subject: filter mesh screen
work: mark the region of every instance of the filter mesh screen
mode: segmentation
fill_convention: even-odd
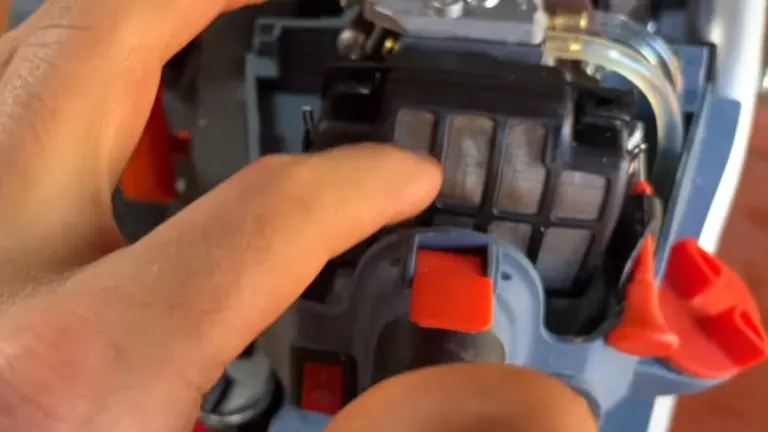
[[[544,154],[546,146],[547,134],[546,127],[538,121],[527,120],[511,120],[507,128],[504,141],[505,150],[497,206],[500,210],[523,214],[532,214],[538,211],[547,174],[544,162]]]
[[[426,111],[411,109],[403,109],[398,112],[396,119],[395,134],[394,139],[396,143],[413,151],[420,153],[429,154],[432,146],[435,122],[435,115],[430,112]]]
[[[443,163],[444,167],[444,181],[441,196],[442,200],[465,205],[478,206],[481,201],[485,183],[493,137],[494,123],[491,119],[482,116],[466,115],[462,115],[451,118]]]
[[[596,220],[599,216],[604,199],[607,181],[604,177],[595,174],[573,171],[564,171],[559,179],[555,195],[552,216],[558,218],[569,218],[585,220]]]
[[[524,253],[526,252],[532,232],[532,226],[528,224],[504,221],[494,221],[489,225],[488,232],[491,235],[502,239],[514,246]]]

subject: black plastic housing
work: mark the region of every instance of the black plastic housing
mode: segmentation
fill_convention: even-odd
[[[431,113],[435,119],[431,143],[425,150],[445,163],[450,121],[457,115],[480,116],[492,120],[494,127],[482,197],[477,205],[462,205],[439,199],[414,222],[421,226],[431,226],[445,220],[455,221],[447,224],[486,232],[494,220],[528,224],[533,227],[525,252],[534,263],[538,258],[545,231],[552,226],[590,231],[591,241],[574,281],[569,287],[546,287],[559,296],[580,296],[587,290],[596,270],[600,268],[626,193],[630,162],[627,145],[633,127],[635,100],[633,92],[568,81],[560,69],[541,65],[511,62],[480,54],[409,50],[392,56],[385,64],[343,64],[333,67],[326,76],[323,92],[323,107],[321,115],[311,132],[311,151],[362,141],[396,141],[396,120],[398,113],[405,109],[415,109]],[[506,147],[502,141],[509,121],[534,121],[546,128],[546,150],[543,156],[547,172],[537,211],[527,214],[502,211],[497,204]],[[553,205],[560,178],[567,171],[594,174],[606,179],[604,197],[598,217],[593,220],[553,217]]]

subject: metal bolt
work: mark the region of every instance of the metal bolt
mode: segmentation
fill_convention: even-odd
[[[353,59],[358,59],[362,54],[366,40],[366,35],[361,30],[354,28],[345,28],[339,35],[337,42],[337,49],[341,55]]]
[[[429,4],[433,12],[438,16],[449,19],[456,19],[461,17],[464,12],[464,0],[430,0]]]
[[[382,53],[384,56],[388,56],[388,55],[393,53],[399,49],[399,43],[396,39],[392,38],[389,38],[384,41],[384,43],[382,47]]]

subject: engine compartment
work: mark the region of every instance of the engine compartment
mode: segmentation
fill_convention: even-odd
[[[545,281],[547,329],[557,335],[576,338],[597,337],[616,323],[622,313],[627,269],[638,253],[640,242],[649,232],[658,237],[657,263],[660,273],[673,242],[684,236],[699,236],[719,183],[704,179],[702,173],[725,172],[725,167],[707,161],[728,158],[730,149],[717,147],[717,142],[734,141],[740,120],[739,102],[713,91],[717,47],[685,27],[690,5],[679,2],[638,2],[630,8],[600,1],[591,12],[544,13],[554,2],[456,3],[428,4],[401,0],[339,5],[335,2],[279,2],[224,17],[171,63],[166,70],[167,99],[182,101],[191,133],[190,158],[177,161],[181,207],[251,160],[272,153],[315,151],[360,140],[390,141],[440,158],[448,175],[441,196],[426,213],[398,228],[457,228],[487,233],[523,251]],[[292,347],[295,338],[284,323],[302,319],[295,308],[229,369],[225,392],[213,392],[203,416],[211,425],[244,427],[243,405],[253,414],[277,393],[287,402],[296,401],[302,358],[336,358],[333,351]],[[385,232],[330,262],[300,302],[333,307],[334,291],[348,280],[367,248],[390,233]],[[628,193],[637,179],[650,181],[657,195],[653,200]],[[511,33],[493,31],[494,22],[513,23]]]

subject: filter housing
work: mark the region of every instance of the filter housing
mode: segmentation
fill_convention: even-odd
[[[364,141],[390,141],[414,151],[434,155],[444,166],[444,183],[439,196],[430,208],[411,223],[420,226],[450,226],[471,229],[500,237],[520,250],[535,264],[548,294],[559,297],[580,297],[589,289],[602,263],[626,193],[632,159],[629,152],[635,128],[635,95],[630,91],[606,88],[587,81],[568,80],[563,69],[535,64],[510,62],[482,54],[409,50],[392,56],[383,64],[354,63],[335,67],[324,84],[322,116],[309,132],[312,150]]]

